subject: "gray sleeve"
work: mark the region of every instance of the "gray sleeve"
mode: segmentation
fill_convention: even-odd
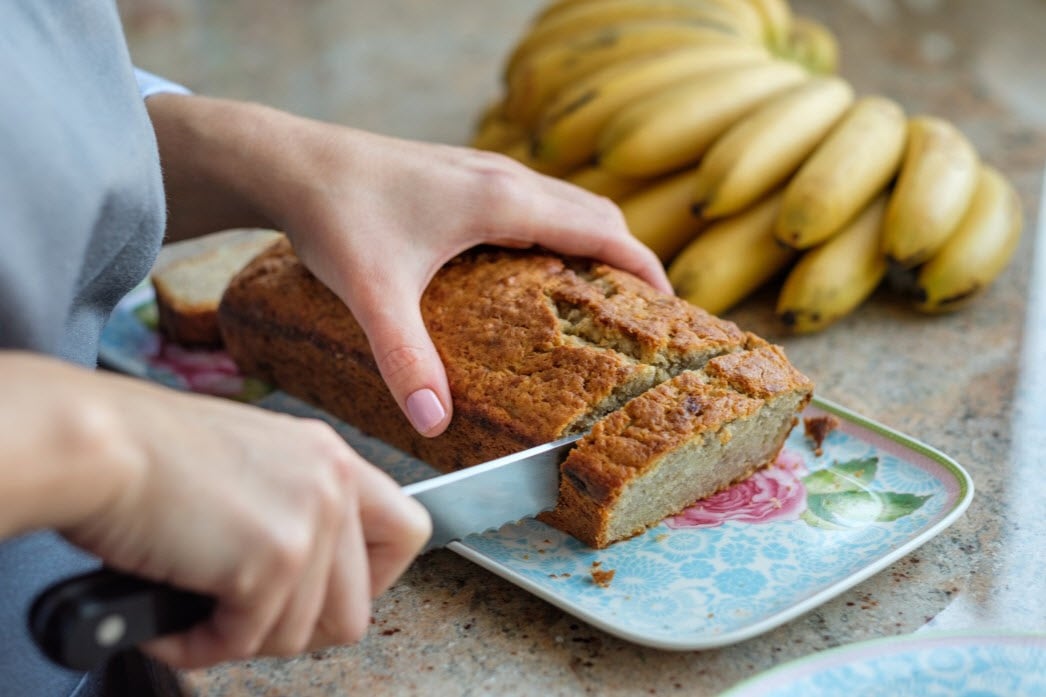
[[[114,304],[147,274],[163,233],[164,201],[157,146],[122,33],[114,3],[109,0],[79,0],[67,4],[22,0],[0,3],[0,225],[0,348],[33,350],[94,366],[100,332]]]

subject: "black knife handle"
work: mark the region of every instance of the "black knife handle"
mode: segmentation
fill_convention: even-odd
[[[101,665],[115,654],[153,638],[186,630],[209,617],[216,603],[213,598],[108,569],[103,569],[64,580],[52,585],[37,597],[29,613],[29,629],[35,641],[47,656],[60,665],[79,670],[89,670]]]

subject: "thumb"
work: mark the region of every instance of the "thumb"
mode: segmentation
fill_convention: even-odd
[[[357,318],[367,336],[380,373],[400,407],[418,432],[429,437],[441,434],[450,422],[452,407],[449,386],[443,364],[425,326],[417,303],[394,301],[386,297],[383,302],[371,312],[356,313]]]

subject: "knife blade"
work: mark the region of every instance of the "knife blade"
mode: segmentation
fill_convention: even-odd
[[[474,466],[403,487],[403,492],[417,499],[428,511],[433,523],[433,533],[423,552],[439,547],[473,533],[482,532],[551,509],[556,503],[559,487],[559,466],[572,446],[581,436],[575,435]]]
[[[29,631],[44,654],[59,665],[86,671],[102,665],[114,655],[156,637],[184,631],[209,617],[216,604],[212,597],[105,568],[56,582],[35,599],[28,616]],[[559,466],[580,435],[575,435],[458,471],[404,486],[403,492],[419,501],[431,515],[433,532],[422,553],[443,546],[472,534],[484,532],[552,508],[558,500]]]

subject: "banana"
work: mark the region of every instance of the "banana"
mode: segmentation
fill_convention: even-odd
[[[808,17],[794,17],[788,34],[779,50],[782,55],[803,65],[816,74],[831,74],[837,72],[839,63],[839,49],[837,40],[831,30],[819,22]]]
[[[680,19],[705,22],[710,26],[748,38],[753,42],[761,42],[763,29],[758,12],[741,2],[737,7],[745,7],[749,13],[736,9],[726,9],[720,4],[706,0],[601,0],[568,7],[533,25],[517,43],[507,59],[505,74],[510,75],[522,61],[542,47],[597,28],[604,28],[639,19]]]
[[[558,15],[562,15],[568,10],[582,6],[593,6],[604,2],[607,0],[561,0],[547,5],[538,15],[535,23],[539,24]],[[714,6],[738,15],[740,21],[748,25],[752,23],[752,14],[745,5],[748,0],[687,0],[699,4],[704,4]],[[751,3],[761,20],[762,13],[755,3]]]
[[[690,169],[654,182],[620,201],[619,205],[628,226],[634,236],[655,252],[665,264],[705,226],[703,220],[692,213],[690,204],[697,170]]]
[[[779,51],[786,45],[794,19],[791,7],[786,0],[747,0],[757,11],[763,20],[765,41],[772,50]]]
[[[620,178],[595,166],[589,166],[576,171],[565,177],[567,181],[598,195],[604,196],[614,201],[618,201],[635,192],[648,183],[644,180]]]
[[[739,65],[765,63],[771,60],[768,50],[758,46],[740,43],[724,45],[701,45],[681,48],[665,54],[638,59],[621,65],[609,66],[561,92],[549,106],[535,132],[535,151],[537,159],[567,167],[576,167],[594,158],[599,137],[605,125],[625,106],[637,99],[700,75]]]
[[[1021,205],[1018,195],[1010,182],[997,169],[983,164],[980,169],[974,196],[957,229],[938,253],[919,269],[916,280],[916,309],[929,313],[939,313],[958,309],[985,290],[1007,265],[1016,250],[1023,224]]]
[[[477,132],[481,130],[489,121],[504,117],[506,101],[502,97],[497,97],[488,101],[481,111],[473,126],[473,130]]]
[[[943,119],[927,116],[917,116],[909,120],[907,145],[899,176],[888,207],[883,238],[884,250],[887,256],[905,268],[912,268],[930,259],[945,243],[949,236],[957,227],[972,199],[979,175],[979,157],[973,146],[957,128]]]
[[[881,250],[881,229],[885,214],[887,197],[883,192],[837,234],[823,244],[804,253],[784,280],[778,299],[775,313],[788,328],[797,333],[809,333],[818,331],[853,311],[872,294],[882,281],[887,271],[888,264]]]
[[[481,120],[469,143],[471,147],[484,150],[501,151],[526,138],[527,132],[523,127],[498,115],[485,115]]]
[[[566,41],[549,45],[535,52],[519,64],[507,78],[505,113],[509,119],[532,127],[545,106],[553,96],[568,86],[575,84],[602,68],[642,56],[667,52],[682,46],[733,43],[741,40],[734,35],[701,23],[682,20],[646,20],[591,30]]]
[[[550,0],[537,14],[534,21],[535,24],[545,20],[552,16],[559,13],[564,9],[570,7],[575,7],[581,5],[590,4],[599,0]]]
[[[696,236],[669,265],[668,277],[679,296],[713,314],[719,314],[731,308],[788,266],[798,253],[780,244],[773,235],[773,228],[780,202],[780,195],[776,194],[765,198],[756,205],[737,215],[717,221]]]
[[[771,99],[731,127],[708,150],[700,163],[695,203],[705,218],[714,219],[741,211],[784,182],[802,163],[851,104],[854,98],[854,90],[848,82],[838,77],[818,77],[790,89]]]
[[[858,99],[803,164],[787,185],[775,233],[781,241],[798,249],[805,249],[825,240],[834,234],[886,187],[896,174],[903,154],[907,133],[907,121],[903,110],[895,101],[882,97],[872,96]]]
[[[806,71],[794,63],[773,59],[723,70],[676,84],[637,101],[609,120],[598,139],[597,158],[601,166],[622,176],[643,177],[656,176],[696,162],[704,152],[730,125],[776,93],[801,83],[809,77]]]
[[[532,145],[528,138],[524,138],[496,150],[499,152],[515,160],[540,173],[559,178],[569,175],[570,169],[549,164],[533,158]]]

